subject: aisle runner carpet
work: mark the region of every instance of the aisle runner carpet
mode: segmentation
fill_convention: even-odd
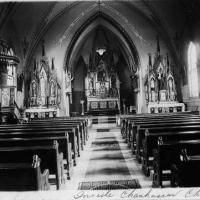
[[[97,132],[109,132],[109,129],[104,129],[106,128],[103,129],[102,127],[101,129],[97,129]]]
[[[107,190],[124,189],[132,189],[141,188],[141,187],[138,180],[136,179],[132,179],[134,180],[121,180],[107,181],[103,181],[87,182],[83,182],[79,183],[78,191],[79,190]]]
[[[130,174],[124,158],[120,148],[119,143],[121,137],[120,132],[115,134],[112,132],[97,132],[96,137],[93,141],[91,145],[91,154],[84,181],[79,184],[79,189],[112,189],[139,188],[140,186],[138,180],[130,180]]]

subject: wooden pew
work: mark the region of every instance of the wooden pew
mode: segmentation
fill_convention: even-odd
[[[49,170],[45,169],[43,173],[40,168],[41,162],[40,158],[36,155],[33,156],[33,161],[31,162],[25,162],[21,163],[17,162],[18,163],[1,163],[0,166],[0,191],[24,191],[45,190],[49,190],[50,186],[48,180],[49,174]]]
[[[193,123],[197,121],[200,121],[200,116],[194,116],[196,117],[191,116],[185,117],[178,117],[178,118],[174,116],[173,117],[169,117],[165,116],[167,117],[162,117],[154,119],[150,119],[136,120],[131,120],[131,119],[127,121],[127,125],[125,135],[124,137],[130,146],[130,144],[131,136],[136,134],[137,128],[137,126],[143,127],[144,126],[148,126],[149,124],[153,124],[168,123],[188,122]]]
[[[34,155],[38,155],[41,159],[42,161],[40,166],[42,171],[46,169],[47,167],[49,170],[50,174],[55,174],[56,176],[56,185],[57,189],[60,189],[62,184],[64,184],[63,169],[64,168],[63,163],[63,157],[62,153],[59,153],[58,148],[58,143],[56,140],[52,142],[45,144],[44,140],[42,145],[37,145],[37,144],[30,146],[20,146],[4,147],[0,147],[0,164],[9,163],[17,163],[28,162],[32,162],[32,158]]]
[[[143,154],[142,155],[144,144],[146,139],[144,138],[150,135],[155,135],[155,137],[160,137],[158,136],[162,134],[162,132],[166,132],[175,133],[179,131],[189,131],[200,130],[200,123],[197,123],[192,125],[188,125],[184,123],[180,123],[179,125],[175,125],[171,124],[169,127],[169,125],[157,126],[152,126],[151,128],[150,124],[148,128],[139,128],[136,135],[136,157],[139,162],[141,162],[141,157]],[[150,151],[149,153],[151,153]]]
[[[86,141],[88,138],[88,116],[87,118],[83,117],[84,118],[80,117],[58,117],[54,118],[46,118],[48,119],[43,118],[39,119],[35,119],[29,122],[30,123],[45,122],[43,121],[48,122],[73,122],[71,123],[75,122],[80,123],[83,128],[85,139]]]
[[[74,126],[78,129],[77,132],[79,132],[80,137],[79,141],[80,140],[81,149],[83,150],[83,148],[86,143],[87,137],[87,133],[83,123],[82,123],[78,121],[72,121],[56,120],[51,120],[49,121],[44,120],[40,121],[33,121],[27,124],[25,124],[25,126],[27,125],[32,127],[33,126],[38,126],[42,125],[43,126],[60,126],[65,125],[69,127]]]
[[[30,129],[30,124],[19,125],[15,127],[13,125],[12,127],[4,125],[0,127],[0,133],[2,138],[3,137],[9,137],[8,134],[9,132],[10,137],[13,137],[13,133],[16,137],[17,135],[22,137],[22,134],[26,135],[26,136],[30,137],[31,136],[30,133],[32,134],[39,133],[37,136],[41,135],[41,133],[38,132],[39,131],[41,132],[41,128],[42,130],[42,134],[46,134],[47,134],[46,124],[45,120],[44,122],[35,123],[31,124],[31,128]],[[53,130],[54,129],[57,131],[59,126],[60,132],[62,128],[61,128],[64,123],[65,125],[65,127],[80,125],[80,122],[73,122],[75,121],[65,122],[64,120],[60,121],[62,120],[54,122],[51,123],[49,120],[48,129],[50,125],[50,131],[55,131]],[[75,149],[76,151],[75,143],[77,142],[73,141],[74,157],[76,156]],[[81,137],[77,134],[76,134],[77,138],[79,138]],[[76,166],[76,159],[74,159],[74,163]],[[6,134],[1,134],[1,133],[6,132]],[[73,135],[74,141],[76,137],[74,136]],[[54,138],[47,138],[49,139],[53,139]],[[20,131],[23,132],[23,133],[18,132]],[[27,130],[29,134],[27,135],[27,134]],[[80,151],[80,148],[77,150]],[[52,129],[52,125],[53,127],[53,129]],[[34,133],[32,132],[35,131]],[[48,136],[49,137],[49,133]],[[78,141],[77,143],[79,143]],[[46,130],[46,133],[45,132]],[[80,139],[79,140],[80,142]],[[79,155],[80,157],[80,154]]]
[[[179,160],[177,164],[173,164],[171,168],[171,186],[174,187],[199,187],[200,185],[200,175],[199,171],[200,167],[200,155],[196,155],[190,156],[192,155],[187,155],[187,151],[185,148],[181,153],[179,157]]]
[[[145,175],[149,175],[151,164],[150,160],[153,156],[153,149],[157,148],[158,142],[162,141],[160,140],[166,141],[175,140],[173,141],[185,140],[200,139],[200,126],[198,127],[193,127],[193,128],[185,126],[185,128],[181,127],[176,127],[175,129],[170,129],[173,128],[174,127],[170,127],[169,129],[166,128],[160,131],[160,133],[156,132],[153,132],[149,133],[147,129],[147,132],[145,133],[145,137],[143,141],[142,161],[142,170],[144,171]]]
[[[162,182],[171,179],[171,170],[175,164],[176,166],[179,161],[181,152],[184,150],[182,149],[187,149],[189,155],[199,155],[200,153],[200,140],[188,140],[184,141],[180,140],[181,141],[173,141],[161,142],[158,144],[158,148],[154,150],[154,156],[153,165],[154,169],[153,180],[153,187],[162,187]],[[164,173],[167,171],[169,173]]]
[[[68,134],[67,133],[63,134],[60,136],[59,135],[53,136],[48,136],[50,137],[44,136],[40,136],[45,133],[38,133],[34,135],[35,137],[30,137],[30,135],[24,132],[16,134],[15,133],[14,137],[10,137],[11,135],[8,136],[8,138],[1,138],[1,135],[0,138],[0,147],[5,147],[22,146],[45,145],[49,143],[51,144],[53,141],[57,141],[59,145],[58,146],[59,153],[61,153],[63,154],[63,158],[66,159],[67,165],[67,177],[68,181],[70,179],[72,164],[71,145],[69,142]]]
[[[133,115],[129,115],[121,116],[121,124],[122,136],[124,131],[125,132],[126,131],[126,127],[125,127],[127,124],[128,120],[139,120],[141,121],[154,119],[155,120],[157,119],[169,117],[170,118],[176,117],[177,118],[194,117],[199,117],[199,112],[194,111],[190,112],[186,111],[188,112],[169,113],[164,113],[154,114],[146,113]]]
[[[200,118],[198,119],[178,119],[180,120],[175,119],[169,120],[162,120],[164,119],[154,121],[150,121],[147,123],[134,123],[136,122],[130,123],[127,139],[128,141],[128,146],[132,148],[133,153],[135,153],[136,148],[136,136],[139,131],[139,129],[143,129],[148,128],[167,126],[167,125],[174,126],[178,126],[186,124],[188,125],[192,125],[199,124],[200,122]]]
[[[59,134],[65,135],[66,131],[67,132],[69,136],[69,140],[72,144],[74,166],[76,166],[76,163],[77,155],[80,156],[80,145],[78,142],[81,140],[76,139],[79,135],[74,127],[70,128],[66,128],[66,126],[49,127],[39,126],[41,127],[34,126],[36,127],[29,127],[23,126],[25,127],[18,126],[10,127],[5,129],[5,128],[0,127],[0,137],[13,137],[18,134],[22,132],[26,132],[28,138],[29,137],[34,137],[35,133],[36,134],[40,137],[51,136],[55,136]],[[39,132],[39,134],[36,133]]]
[[[128,142],[131,130],[134,127],[138,125],[141,125],[153,123],[158,123],[158,121],[173,121],[171,122],[186,120],[192,121],[193,120],[199,120],[200,118],[200,116],[194,115],[195,116],[188,115],[190,116],[162,116],[154,118],[150,118],[134,119],[127,119],[125,125],[124,130],[120,131],[122,132],[122,135],[126,142]]]
[[[69,133],[71,128],[71,131],[75,131],[76,138],[77,140],[78,156],[80,156],[81,143],[80,134],[81,133],[79,127],[79,125],[75,124],[68,124],[62,123],[56,124],[50,123],[52,124],[41,123],[43,124],[39,123],[41,124],[19,124],[10,126],[8,125],[0,125],[0,132],[2,128],[2,130],[6,130],[7,132],[9,128],[9,130],[11,129],[15,131],[16,131],[23,128],[24,129],[36,129],[45,130],[49,130],[50,127],[51,131],[53,129],[66,129]]]
[[[67,140],[68,142],[67,146],[70,147],[66,155],[64,152],[64,159],[66,156],[67,163],[69,164],[68,167],[72,166],[71,165],[71,148],[73,152],[73,163],[75,167],[76,165],[76,160],[77,154],[75,142],[75,133],[73,132],[67,132],[64,130],[56,130],[52,129],[48,130],[27,129],[13,130],[12,129],[7,131],[5,130],[0,130],[0,138],[33,138],[37,137],[42,138],[46,138],[48,137],[49,139],[59,137],[64,137],[67,144]],[[69,154],[70,158],[67,157]],[[70,138],[71,135],[71,140]],[[67,150],[67,147],[66,148]]]

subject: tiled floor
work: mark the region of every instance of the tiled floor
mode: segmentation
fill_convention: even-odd
[[[137,163],[135,157],[132,153],[130,149],[128,149],[127,145],[122,138],[120,130],[115,124],[98,124],[92,126],[89,130],[89,140],[87,143],[78,160],[77,165],[73,170],[71,180],[67,181],[63,189],[67,189],[76,190],[80,182],[91,181],[98,181],[123,180],[138,179],[140,184],[142,188],[151,187],[152,183],[151,178],[145,177],[141,170],[141,165]],[[100,132],[96,129],[105,129],[106,132]],[[110,131],[106,131],[107,128]]]

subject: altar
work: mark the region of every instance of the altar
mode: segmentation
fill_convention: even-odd
[[[148,113],[161,113],[178,112],[184,112],[185,110],[185,105],[184,103],[174,102],[162,102],[158,103],[156,102],[152,102],[148,104]]]
[[[118,114],[120,111],[120,84],[118,76],[116,71],[116,67],[114,63],[112,58],[113,56],[112,52],[109,52],[105,51],[102,55],[96,54],[94,58],[95,58],[95,62],[91,60],[90,58],[91,62],[88,67],[87,75],[85,81],[85,86],[86,90],[85,93],[87,100],[87,112],[90,114],[96,115],[103,114]],[[95,63],[95,65],[93,64],[91,63]]]
[[[147,106],[148,113],[156,113],[181,112],[185,111],[185,107],[184,103],[179,103],[177,99],[177,95],[176,86],[172,69],[169,60],[168,54],[165,56],[161,55],[160,52],[159,38],[157,38],[157,51],[154,57],[153,64],[152,61],[151,54],[149,54],[149,62],[147,67],[147,71],[145,81],[145,91]]]
[[[100,110],[98,111],[105,110],[119,110],[119,99],[117,98],[99,98],[93,97],[95,98],[91,97],[87,99],[87,110]]]
[[[37,107],[35,108],[29,108],[25,110],[25,114],[26,118],[30,119],[31,121],[31,119],[44,118],[50,118],[59,117],[59,109],[55,107],[53,108],[45,108],[47,107],[41,108]]]
[[[59,105],[61,101],[61,89],[60,84],[59,84],[57,79],[57,75],[54,64],[54,58],[51,59],[51,64],[49,63],[49,59],[46,57],[44,43],[42,45],[42,55],[39,61],[39,65],[35,59],[33,69],[33,73],[31,73],[29,88],[29,92],[27,100],[28,100],[26,109],[24,111],[25,117],[29,118],[27,119],[41,118],[58,117],[60,112]]]

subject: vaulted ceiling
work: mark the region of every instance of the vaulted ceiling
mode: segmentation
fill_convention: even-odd
[[[28,61],[25,59],[30,57],[39,42],[47,30],[51,28],[54,22],[65,13],[69,13],[69,17],[65,19],[69,21],[72,27],[78,18],[79,17],[84,16],[91,8],[99,9],[99,13],[103,9],[108,9],[112,12],[121,15],[125,22],[133,21],[138,19],[132,19],[132,13],[135,12],[142,16],[154,26],[156,30],[160,33],[168,46],[175,55],[177,54],[174,39],[175,37],[182,38],[186,32],[192,32],[192,26],[200,17],[199,11],[200,3],[198,0],[154,0],[110,1],[102,1],[80,1],[44,2],[9,2],[0,3],[0,35],[9,41],[14,47],[18,55],[22,58],[24,57],[24,66]],[[136,33],[140,37],[139,33],[144,30],[137,30]],[[27,41],[29,48],[25,49]],[[121,11],[125,11],[126,14],[121,14]]]

